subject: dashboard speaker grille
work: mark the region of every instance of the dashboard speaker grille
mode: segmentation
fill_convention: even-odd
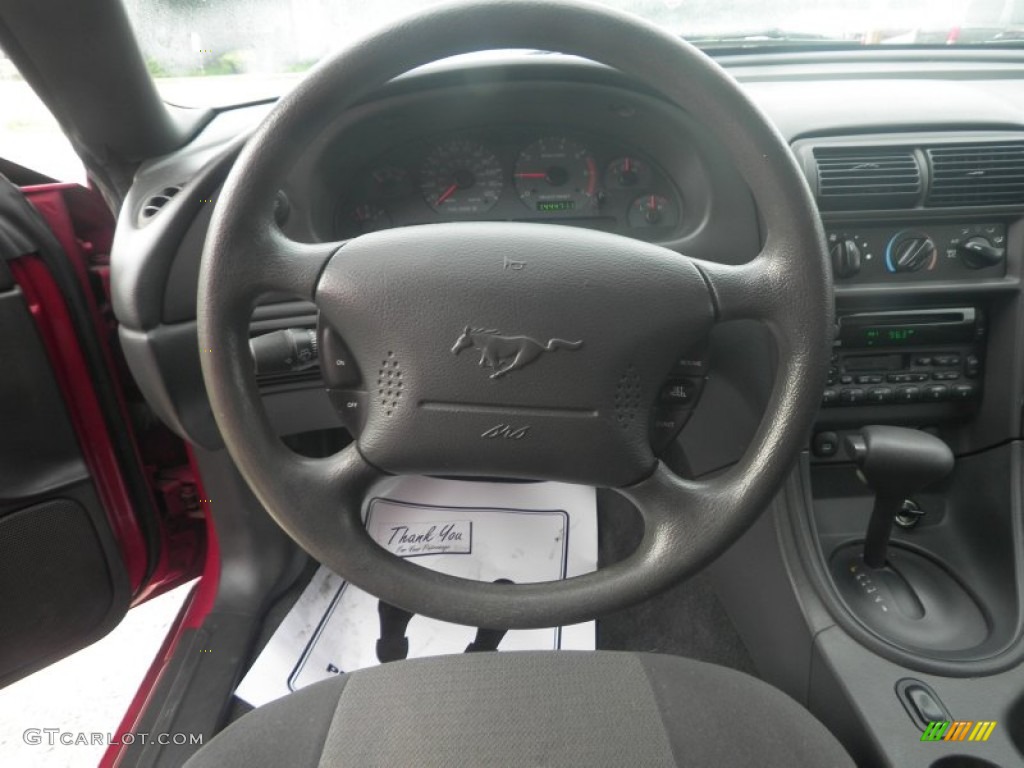
[[[834,210],[851,210],[913,207],[917,204],[922,191],[922,172],[914,150],[903,148],[830,147],[816,147],[813,152],[817,171],[817,194],[820,208]]]
[[[992,205],[1024,205],[1024,142],[933,147],[926,150],[931,172],[931,181],[926,203],[929,207]]]

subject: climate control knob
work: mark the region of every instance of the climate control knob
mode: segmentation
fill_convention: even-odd
[[[959,246],[958,251],[962,262],[968,269],[980,269],[995,266],[1002,262],[1005,257],[1005,249],[995,246],[986,238],[975,235]]]
[[[861,254],[859,248],[853,240],[840,235],[830,246],[830,253],[834,275],[838,278],[845,278],[850,277],[858,273],[861,267]]]
[[[889,272],[899,273],[914,272],[924,269],[933,269],[937,261],[937,249],[931,238],[920,232],[902,232],[893,237],[886,250],[886,267]]]

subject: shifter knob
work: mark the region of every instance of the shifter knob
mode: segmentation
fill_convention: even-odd
[[[869,426],[861,429],[860,433],[848,436],[845,444],[858,466],[861,478],[877,494],[865,541],[864,561],[869,567],[879,568],[885,566],[887,546],[893,521],[904,499],[946,476],[953,469],[954,457],[948,446],[938,438],[917,430],[887,426]]]

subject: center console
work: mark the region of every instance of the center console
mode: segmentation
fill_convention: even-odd
[[[1024,300],[1020,288],[1024,251],[1024,199],[1011,206],[994,203],[983,184],[992,184],[1003,156],[980,135],[972,147],[937,134],[805,139],[794,144],[822,212],[835,278],[836,307],[833,349],[823,396],[804,455],[766,517],[724,560],[716,573],[720,590],[764,676],[802,699],[848,747],[859,765],[929,768],[1024,765],[1024,443],[1021,439],[1024,392]],[[927,743],[928,726],[933,720],[996,723],[985,743]],[[759,650],[787,648],[785,660]]]

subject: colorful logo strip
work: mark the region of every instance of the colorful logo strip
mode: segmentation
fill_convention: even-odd
[[[988,740],[997,724],[995,721],[930,721],[921,736],[921,741],[970,741],[983,742]]]

